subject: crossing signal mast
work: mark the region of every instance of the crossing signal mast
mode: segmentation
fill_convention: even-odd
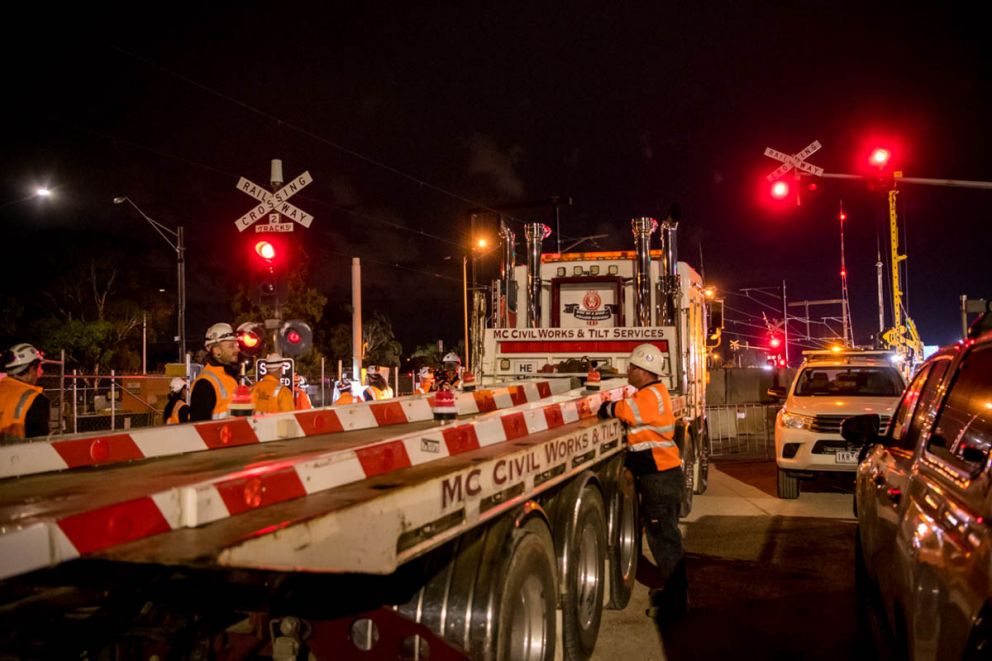
[[[844,223],[847,219],[847,215],[843,207],[843,203],[841,200],[840,204],[838,217],[840,226],[840,271],[842,291],[841,305],[842,307],[842,333],[845,346],[852,346],[854,341],[853,334],[853,324],[850,311],[845,254],[844,227]]]
[[[890,237],[890,259],[892,294],[893,325],[881,334],[884,344],[896,351],[908,369],[923,358],[923,345],[914,322],[908,315],[904,301],[904,262],[908,257],[900,252],[897,208],[898,184],[914,184],[991,190],[992,182],[910,177],[904,177],[901,172],[892,169],[893,152],[883,147],[873,149],[867,158],[868,172],[863,174],[827,173],[805,160],[821,148],[819,141],[815,141],[799,152],[791,154],[767,148],[763,154],[780,162],[780,166],[766,177],[772,186],[771,191],[772,197],[780,200],[788,197],[790,189],[788,183],[780,179],[787,173],[792,172],[798,180],[799,176],[811,175],[825,178],[868,180],[873,188],[887,190]],[[842,258],[842,277],[845,295],[843,301],[845,315],[849,318],[846,290],[846,271]],[[880,326],[884,326],[884,321],[880,319]],[[798,205],[798,185],[796,191]]]

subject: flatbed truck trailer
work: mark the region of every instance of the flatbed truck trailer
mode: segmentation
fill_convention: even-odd
[[[606,380],[598,392],[577,388],[568,380],[531,379],[458,394],[459,419],[444,424],[431,419],[432,395],[119,433],[72,436],[0,447],[0,656],[19,658],[374,659],[585,659],[593,654],[603,607],[624,608],[630,599],[641,544],[634,481],[623,465],[625,438],[620,423],[595,417],[601,402],[630,395],[625,379]]]

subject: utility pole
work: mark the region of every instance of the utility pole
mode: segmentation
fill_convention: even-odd
[[[877,248],[876,275],[877,279],[878,305],[878,332],[876,342],[876,348],[880,347],[885,328],[884,315],[884,273],[879,244]]]
[[[842,288],[842,326],[843,338],[845,346],[853,346],[853,331],[850,312],[846,265],[845,257],[844,224],[846,217],[843,206],[843,202],[841,200],[839,211],[840,235],[840,246],[841,268],[840,272]]]

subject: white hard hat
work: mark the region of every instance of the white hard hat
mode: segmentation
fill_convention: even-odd
[[[230,324],[226,323],[214,323],[207,331],[205,335],[205,348],[208,349],[213,345],[223,341],[232,340],[237,340],[234,330]]]
[[[335,388],[339,391],[347,390],[351,388],[351,382],[347,375],[342,375],[335,385]]]
[[[183,388],[187,386],[186,380],[180,377],[174,377],[170,382],[170,391],[174,393],[180,392]]]
[[[659,375],[662,373],[664,361],[664,355],[656,345],[646,343],[638,346],[634,349],[629,359],[629,363],[647,371],[655,375]]]
[[[280,364],[286,359],[279,354],[273,353],[272,354],[268,354],[264,362],[268,364]]]
[[[461,364],[461,360],[458,355],[453,352],[450,352],[443,357],[442,362],[447,363],[451,362],[454,363]]]
[[[431,375],[431,368],[427,366],[423,366],[418,372],[418,378],[422,379],[427,377]]]
[[[22,343],[12,346],[9,351],[10,355],[5,366],[6,372],[17,374],[21,372],[33,362],[43,360],[43,353],[30,344],[26,343]]]

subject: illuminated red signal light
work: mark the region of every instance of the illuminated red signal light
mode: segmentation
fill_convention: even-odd
[[[875,148],[872,152],[869,158],[869,162],[872,166],[880,169],[885,167],[888,165],[891,155],[888,149],[881,148]]]
[[[770,338],[770,347],[773,348],[778,348],[781,344],[781,340],[777,337],[774,337]]]
[[[785,198],[789,193],[789,186],[787,182],[779,180],[773,183],[770,191],[772,197],[779,200]]]
[[[262,240],[255,243],[255,252],[262,258],[268,261],[275,259],[276,255],[275,247],[269,242],[264,240]]]
[[[287,341],[293,344],[299,344],[301,340],[300,334],[294,329],[290,329],[285,336]]]

